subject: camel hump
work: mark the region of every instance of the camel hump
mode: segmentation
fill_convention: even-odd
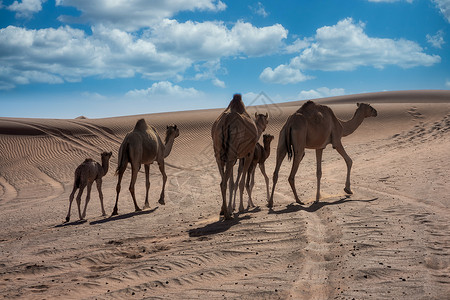
[[[141,119],[137,121],[133,131],[146,131],[148,127],[147,123],[146,123],[145,119]]]
[[[229,107],[228,105],[228,110],[230,110],[230,112],[235,112],[241,114],[242,114],[246,111],[244,103],[243,103],[241,94],[235,94],[234,93],[233,98],[230,102]]]
[[[90,163],[95,161],[91,158],[86,158],[84,162],[85,163]]]
[[[309,100],[307,102],[303,104],[297,112],[302,113],[307,113],[318,109],[318,105],[313,101]]]

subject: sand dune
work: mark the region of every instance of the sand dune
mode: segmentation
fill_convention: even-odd
[[[236,215],[232,221],[225,222],[219,219],[220,201],[219,176],[213,155],[210,126],[222,110],[192,111],[98,119],[79,118],[68,120],[44,119],[0,118],[0,220],[3,228],[0,234],[0,292],[7,299],[127,299],[132,298],[213,299],[217,298],[256,299],[446,299],[450,293],[450,184],[448,174],[450,167],[450,91],[406,91],[353,95],[317,100],[329,105],[341,119],[351,118],[358,102],[369,102],[378,110],[378,117],[365,120],[355,133],[342,140],[353,162],[352,177],[353,196],[347,197],[344,192],[345,162],[330,146],[323,153],[322,202],[313,206],[316,180],[314,151],[308,150],[297,174],[298,195],[309,205],[296,205],[287,179],[291,165],[286,159],[281,169],[272,210],[267,209],[264,179],[257,170],[254,197],[257,208]],[[163,135],[167,124],[177,124],[181,131],[167,160],[166,206],[157,204],[162,182],[158,167],[151,166],[150,208],[136,214],[128,190],[130,170],[125,173],[119,205],[119,216],[102,218],[97,192],[93,188],[86,221],[64,224],[75,169],[87,156],[99,161],[100,151],[112,151],[110,171],[103,179],[106,212],[110,215],[114,204],[116,179],[113,174],[117,166],[117,152],[123,138],[139,118],[144,118]],[[266,132],[276,136],[265,168],[270,178],[274,168],[278,134],[287,117],[301,106],[301,101],[247,108],[249,112],[269,110],[270,118]],[[136,185],[137,202],[143,207],[145,188],[142,169]],[[77,214],[73,206],[71,219],[76,220]]]

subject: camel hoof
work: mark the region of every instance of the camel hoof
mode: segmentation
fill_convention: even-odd
[[[108,215],[104,212],[105,213],[102,213],[103,218],[104,217]]]
[[[158,202],[159,204],[164,205],[165,205],[165,203],[164,199],[160,199]]]
[[[70,221],[70,217],[66,217],[66,222],[65,220],[66,223]]]
[[[297,199],[296,202],[297,203],[301,205],[303,205],[305,204],[301,201]],[[316,199],[316,201],[317,201],[317,200]]]
[[[344,191],[348,194],[353,194],[353,192],[349,189],[351,188],[344,188]]]
[[[118,211],[116,210],[114,210],[111,215],[111,217],[117,215],[118,215]]]
[[[269,201],[267,205],[268,208],[272,208],[273,206],[273,202]]]
[[[138,207],[136,207],[135,210],[135,212],[139,212],[143,210]]]
[[[150,208],[149,204],[145,204],[143,208],[143,209],[147,209]]]

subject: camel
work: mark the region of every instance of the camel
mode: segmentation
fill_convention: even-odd
[[[148,195],[150,186],[149,175],[150,164],[156,161],[158,165],[163,178],[163,184],[161,193],[158,201],[161,205],[165,205],[164,196],[165,186],[167,179],[165,171],[164,159],[170,154],[175,138],[179,136],[179,130],[176,125],[167,126],[166,135],[164,145],[155,128],[148,125],[144,119],[139,119],[133,130],[126,135],[119,149],[118,160],[118,166],[116,172],[118,176],[118,180],[116,188],[116,200],[112,215],[118,215],[118,201],[121,188],[121,181],[128,164],[131,163],[132,175],[129,188],[132,197],[136,212],[141,210],[137,204],[135,194],[135,185],[138,172],[144,163],[146,180],[146,193],[144,209],[149,207]]]
[[[254,207],[251,197],[252,192],[254,185],[254,181],[256,166],[259,165],[260,170],[264,177],[266,184],[267,200],[269,200],[269,179],[266,173],[265,168],[265,162],[270,155],[270,145],[275,136],[268,134],[263,134],[263,147],[259,142],[256,144],[253,159],[248,171],[246,185],[247,192],[249,196],[248,204],[248,208]],[[239,170],[237,180],[238,182],[242,172],[243,160],[244,159],[240,159]],[[233,206],[233,211],[235,207],[236,190],[238,188],[235,185],[234,193]]]
[[[221,177],[221,181],[220,185],[222,197],[222,205],[221,212],[226,220],[231,219],[231,207],[232,193],[234,189],[233,176],[233,167],[238,159],[244,158],[243,169],[243,174],[246,174],[253,158],[253,154],[256,144],[267,125],[268,121],[268,114],[261,114],[255,113],[256,124],[251,118],[246,110],[240,94],[235,94],[228,107],[217,119],[213,124],[211,132],[216,161],[218,166]],[[240,190],[240,211],[244,211],[243,202],[243,192],[245,181],[245,177],[243,175],[239,184]],[[229,181],[230,202],[227,208],[226,197],[226,193],[228,181]]]
[[[95,180],[98,191],[101,205],[102,212],[102,216],[106,215],[104,208],[103,200],[103,196],[101,188],[102,186],[102,177],[106,175],[108,171],[109,167],[109,161],[112,155],[112,152],[101,152],[101,165],[97,162],[90,158],[85,159],[85,161],[77,167],[75,171],[75,175],[74,186],[69,198],[69,208],[68,213],[66,217],[66,222],[70,222],[70,216],[71,208],[74,196],[77,189],[80,189],[76,198],[78,209],[79,216],[80,220],[84,219],[86,215],[86,209],[88,204],[90,200],[91,188]],[[87,194],[83,211],[82,214],[80,208],[81,201],[81,197],[85,187],[87,187]]]
[[[337,118],[332,110],[328,106],[316,104],[312,101],[307,101],[302,107],[289,117],[280,132],[277,149],[276,164],[273,176],[273,184],[271,196],[268,203],[268,207],[272,207],[275,188],[278,178],[279,169],[283,160],[287,153],[289,161],[294,156],[292,168],[288,179],[297,203],[303,204],[298,197],[295,186],[295,177],[300,163],[304,156],[305,149],[316,149],[317,171],[316,169],[317,185],[316,198],[314,203],[318,203],[320,198],[320,182],[322,174],[321,167],[323,149],[330,143],[345,160],[347,168],[347,176],[344,191],[348,194],[353,194],[350,185],[350,173],[352,165],[352,160],[347,154],[341,142],[341,138],[352,134],[361,124],[366,117],[377,117],[377,111],[368,104],[362,103],[357,103],[357,108],[351,120],[343,121]]]

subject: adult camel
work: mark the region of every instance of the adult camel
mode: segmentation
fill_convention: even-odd
[[[118,176],[118,180],[116,188],[116,200],[112,215],[118,215],[118,201],[121,188],[121,181],[128,164],[131,163],[132,175],[129,188],[135,208],[135,212],[141,210],[137,204],[135,194],[135,184],[138,172],[142,164],[144,163],[146,180],[146,195],[144,208],[149,208],[148,195],[150,186],[149,175],[149,167],[155,160],[158,164],[163,178],[163,184],[160,196],[159,203],[165,205],[164,196],[165,186],[167,179],[164,164],[164,159],[170,154],[175,138],[179,136],[179,130],[176,125],[168,126],[166,132],[165,143],[162,142],[155,128],[148,125],[143,118],[137,121],[134,129],[126,135],[119,149],[118,160],[118,166],[116,172]]]
[[[320,182],[322,174],[321,165],[323,149],[330,143],[345,160],[347,167],[347,176],[344,191],[348,194],[352,194],[350,186],[350,173],[352,165],[352,160],[347,154],[341,142],[341,138],[352,134],[361,124],[366,117],[377,117],[377,111],[368,104],[362,103],[357,103],[357,108],[352,118],[347,121],[343,121],[337,118],[332,110],[328,106],[316,104],[312,101],[307,101],[302,107],[289,117],[280,132],[277,150],[276,164],[273,176],[273,184],[271,196],[267,207],[272,207],[275,188],[278,178],[279,169],[284,158],[288,153],[288,159],[294,158],[292,168],[288,179],[297,203],[302,204],[297,194],[295,186],[295,178],[300,162],[304,156],[305,148],[316,150],[317,170],[316,169],[317,182],[316,203],[320,200]]]
[[[211,133],[212,137],[215,156],[221,177],[221,181],[220,185],[222,197],[222,205],[221,212],[226,220],[231,219],[231,205],[233,186],[233,167],[238,159],[244,158],[243,171],[243,175],[239,183],[240,191],[240,211],[244,211],[243,202],[243,191],[247,172],[253,158],[253,154],[256,144],[267,125],[268,115],[259,114],[255,113],[256,124],[251,118],[246,110],[240,94],[235,94],[228,107],[217,119],[213,124]],[[230,202],[227,208],[226,197],[227,183],[230,183],[229,191],[230,197]]]

